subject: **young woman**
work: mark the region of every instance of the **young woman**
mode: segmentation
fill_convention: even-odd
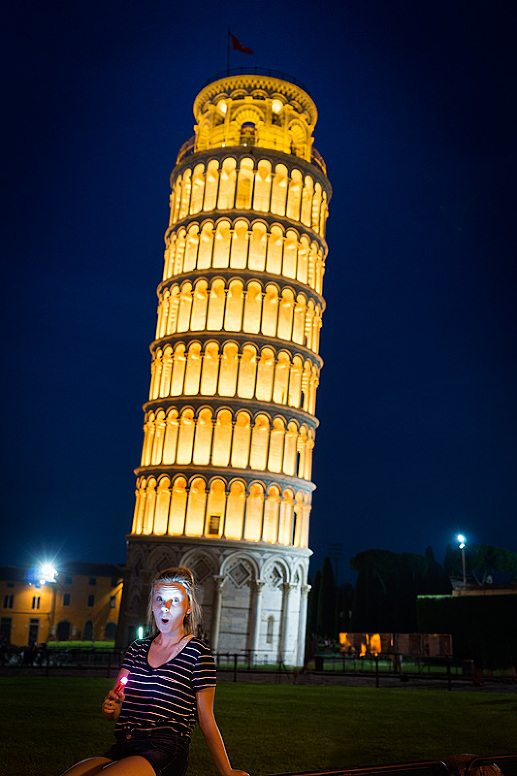
[[[149,625],[154,621],[155,633],[151,637],[135,641],[127,650],[113,690],[108,693],[101,708],[105,719],[116,720],[115,733],[116,742],[104,756],[86,759],[67,770],[63,776],[177,776],[184,776],[187,767],[190,736],[197,719],[220,776],[249,776],[245,772],[232,769],[213,711],[215,687],[215,665],[210,649],[194,635],[200,620],[200,609],[195,596],[193,575],[188,568],[169,568],[157,574],[152,584],[148,610]],[[123,691],[114,691],[124,677],[128,680]]]

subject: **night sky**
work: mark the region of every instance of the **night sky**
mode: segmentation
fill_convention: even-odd
[[[327,304],[321,337],[322,371],[316,413],[320,420],[313,466],[314,493],[310,540],[316,570],[332,542],[343,545],[340,581],[350,577],[347,561],[358,552],[373,548],[420,553],[430,544],[438,561],[459,530],[471,541],[517,549],[516,492],[516,336],[515,89],[517,28],[514,1],[439,0],[431,3],[375,0],[324,2],[175,3],[170,0],[16,0],[4,17],[7,43],[3,155],[8,167],[3,229],[3,455],[1,564],[29,566],[42,558],[123,563],[134,503],[134,468],[139,464],[156,308],[155,290],[163,270],[163,235],[168,223],[169,178],[179,148],[193,133],[192,103],[203,84],[225,68],[227,27],[255,54],[231,53],[230,67],[266,67],[292,74],[306,86],[319,110],[314,146],[324,155],[333,190],[327,236],[329,253],[323,289]]]

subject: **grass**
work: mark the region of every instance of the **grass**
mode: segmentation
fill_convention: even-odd
[[[433,690],[358,688],[321,686],[262,685],[224,682],[219,685],[216,698],[216,715],[234,766],[256,774],[276,774],[284,772],[365,766],[443,758],[460,753],[470,753],[482,755],[517,754],[517,738],[514,734],[517,715],[517,695]],[[24,677],[0,677],[1,704],[0,709],[0,770],[8,776],[57,776],[72,763],[90,755],[100,754],[111,745],[113,727],[99,715],[102,698],[113,682],[108,679]],[[195,730],[188,776],[216,776],[216,772],[200,734]]]

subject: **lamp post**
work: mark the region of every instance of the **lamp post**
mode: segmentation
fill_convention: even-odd
[[[466,561],[465,554],[466,542],[466,538],[463,534],[459,534],[457,537],[459,544],[459,548],[462,553],[462,560],[463,582],[463,587],[466,587]]]

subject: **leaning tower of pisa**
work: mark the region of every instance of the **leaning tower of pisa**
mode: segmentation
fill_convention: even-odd
[[[134,521],[128,540],[126,577],[118,643],[126,643],[144,622],[148,580],[158,568],[186,564],[195,572],[204,613],[203,630],[214,652],[251,652],[259,660],[303,663],[306,619],[309,521],[312,489],[311,468],[316,426],[315,407],[321,362],[318,352],[323,309],[322,284],[326,257],[325,226],[330,190],[323,159],[313,147],[312,133],[317,119],[316,106],[304,88],[285,75],[270,72],[234,75],[231,71],[210,81],[194,99],[195,135],[181,147],[171,177],[170,222],[166,232],[163,277],[159,284],[156,337],[151,346],[152,361],[149,398],[146,404],[142,458],[138,469]]]

